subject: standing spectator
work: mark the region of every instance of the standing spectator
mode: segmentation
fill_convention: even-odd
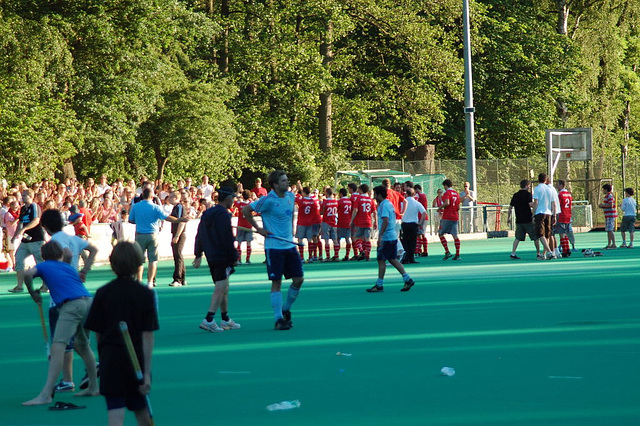
[[[515,210],[516,224],[515,237],[510,258],[516,260],[522,259],[515,253],[520,242],[525,240],[527,233],[536,246],[536,252],[539,257],[540,251],[539,241],[534,229],[532,210],[533,201],[530,189],[530,180],[522,180],[520,183],[520,190],[512,196],[509,208],[507,222],[511,224],[511,218],[512,210]]]
[[[174,223],[185,222],[189,220],[188,216],[180,218],[166,215],[158,205],[152,202],[153,196],[153,192],[151,188],[147,187],[142,191],[142,200],[133,205],[129,213],[129,222],[136,225],[136,241],[142,249],[143,253],[147,253],[149,264],[147,272],[147,284],[149,288],[155,287],[155,281],[157,269],[158,251],[157,235],[159,231],[160,224],[165,220]],[[138,273],[138,280],[142,282],[142,276],[143,272],[141,268]]]
[[[9,264],[5,272],[11,272],[16,265],[15,252],[15,245],[14,236],[17,230],[18,226],[20,211],[20,207],[17,201],[14,200],[9,203],[9,208],[3,217],[5,236],[3,243],[3,249],[7,256]],[[12,198],[11,196],[6,198]]]
[[[402,243],[405,250],[405,254],[402,263],[405,264],[412,264],[419,263],[415,260],[414,255],[417,241],[418,229],[423,227],[426,215],[426,210],[422,204],[417,201],[414,197],[415,194],[414,189],[409,187],[405,192],[405,199],[406,207],[404,215],[402,217],[401,230],[402,228]]]
[[[621,204],[621,209],[623,213],[623,217],[621,227],[620,227],[622,239],[622,243],[621,247],[633,248],[634,235],[635,231],[635,224],[637,208],[635,199],[633,198],[634,192],[634,188],[627,188],[623,191],[625,192],[625,197]],[[629,232],[630,243],[626,246],[625,232]]]
[[[86,232],[85,237],[86,235],[87,239],[90,234],[91,230],[91,225],[93,222],[93,214],[89,209],[85,200],[80,200],[78,204],[79,210],[78,208],[78,213],[83,214],[82,219],[83,224],[86,226]]]
[[[377,212],[378,218],[378,233],[379,237],[377,253],[378,271],[378,278],[374,286],[365,290],[371,293],[384,292],[384,278],[386,271],[386,261],[396,268],[403,278],[404,285],[401,291],[405,292],[410,290],[415,283],[398,260],[397,247],[398,234],[394,223],[395,219],[395,209],[387,198],[388,189],[383,186],[378,186],[374,188],[375,198],[378,204]]]
[[[171,223],[171,232],[172,236],[171,245],[174,264],[173,281],[169,285],[173,287],[187,286],[186,275],[186,270],[184,262],[183,254],[182,254],[186,240],[186,222]],[[168,197],[170,203],[173,207],[169,215],[179,219],[188,216],[188,212],[183,203],[182,197],[186,197],[186,193],[183,195],[177,191],[173,191]]]
[[[442,218],[440,222],[439,235],[440,240],[445,250],[445,255],[443,260],[446,260],[452,256],[449,250],[445,235],[446,234],[451,234],[454,240],[456,250],[456,254],[453,258],[453,260],[460,260],[460,241],[458,237],[458,227],[460,203],[460,195],[453,188],[452,180],[446,179],[443,182],[443,186],[445,191],[442,197],[443,204],[439,209],[442,213]]]
[[[202,193],[201,198],[205,198],[207,201],[211,201],[212,199],[213,192],[215,191],[215,187],[213,185],[209,184],[209,177],[206,175],[202,175],[201,185],[198,186],[197,189],[202,191]]]
[[[96,196],[102,196],[107,190],[111,188],[112,187],[108,184],[106,175],[102,174],[99,179],[99,183],[96,188]]]
[[[224,187],[218,192],[219,203],[205,212],[198,227],[194,252],[195,256],[193,267],[200,268],[202,255],[205,254],[215,287],[208,312],[199,327],[210,332],[221,332],[225,330],[238,329],[242,327],[229,317],[228,310],[229,284],[229,276],[233,273],[237,258],[237,254],[234,244],[234,239],[229,210],[233,205],[235,198],[235,193],[232,188]],[[221,311],[221,324],[219,327],[214,319],[215,314],[219,307]]]
[[[255,194],[257,198],[260,198],[267,195],[267,191],[266,188],[262,187],[262,181],[260,178],[256,178],[255,181],[255,185],[253,189],[250,191]]]
[[[470,189],[470,183],[465,181],[464,185],[464,189],[460,193],[462,207],[462,232],[466,233],[471,232],[475,232],[474,221],[474,204],[477,200],[475,191]]]
[[[607,233],[608,241],[607,246],[603,249],[615,249],[617,248],[615,240],[615,224],[617,217],[617,209],[615,197],[612,191],[612,187],[610,184],[606,184],[601,187],[605,193],[604,201],[598,206],[603,209],[605,217],[605,230]]]
[[[301,259],[294,243],[290,242],[293,238],[293,224],[292,220],[294,211],[295,197],[289,190],[289,179],[284,171],[276,170],[269,174],[268,183],[272,189],[270,193],[244,207],[243,212],[245,217],[258,233],[265,237],[265,249],[267,261],[267,274],[272,283],[270,296],[275,319],[275,330],[289,330],[292,326],[291,307],[297,298],[304,280]],[[292,278],[292,283],[288,290],[286,299],[283,303],[281,291],[282,280],[283,274],[286,279]],[[252,216],[253,211],[261,214],[264,227],[260,227]],[[276,236],[282,239],[269,238],[269,234]]]
[[[139,425],[150,425],[151,421],[144,396],[151,391],[151,365],[154,340],[153,332],[159,328],[153,293],[139,284],[134,277],[143,264],[144,259],[139,246],[130,242],[119,242],[114,248],[110,257],[111,267],[118,277],[97,290],[85,324],[87,328],[94,331],[97,335],[101,374],[100,385],[100,392],[106,399],[108,414],[108,424],[112,426],[123,425],[125,416],[125,407],[135,413]],[[119,327],[120,320],[126,322],[143,375],[142,385],[136,378]]]
[[[21,242],[18,248],[15,256],[16,260],[15,266],[17,274],[17,285],[8,291],[14,293],[19,293],[23,291],[25,261],[27,257],[32,256],[34,257],[36,264],[42,262],[41,252],[41,248],[44,243],[44,232],[40,224],[40,211],[37,205],[33,201],[34,192],[30,188],[22,192],[22,197],[23,205],[19,214],[19,225],[18,229],[14,235],[13,241],[21,238]],[[42,290],[46,289],[45,285]]]
[[[539,183],[535,189],[533,195],[533,205],[536,237],[542,242],[543,249],[543,253],[539,260],[548,260],[557,258],[551,250],[549,243],[552,235],[552,228],[555,224],[557,208],[555,201],[554,190],[546,184],[547,176],[545,173],[540,173],[538,177]]]

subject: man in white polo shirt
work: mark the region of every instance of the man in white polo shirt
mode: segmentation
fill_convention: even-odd
[[[423,226],[426,215],[426,208],[414,198],[415,192],[414,188],[408,187],[405,191],[406,196],[405,200],[406,208],[401,220],[402,238],[401,238],[403,246],[405,250],[405,255],[402,261],[402,264],[412,264],[419,263],[414,258],[418,229]]]

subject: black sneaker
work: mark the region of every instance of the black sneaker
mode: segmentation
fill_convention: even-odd
[[[451,260],[456,261],[461,259],[460,255],[456,254],[453,258],[453,259]]]
[[[522,259],[520,257],[515,254],[511,254],[510,257],[510,259],[518,260]]]
[[[89,382],[88,374],[85,371],[85,374],[80,383],[79,387],[80,389],[84,389],[88,388]],[[97,377],[100,377],[100,374],[99,363],[96,363]]]
[[[443,260],[446,260],[452,257],[452,254],[448,251],[447,251],[444,256]]]
[[[292,321],[291,311],[286,311],[282,310],[283,318],[288,324],[290,328],[291,327],[293,326]]]
[[[356,260],[359,261],[365,260],[366,258],[366,256],[364,252],[362,252],[357,258]]]
[[[411,288],[415,283],[413,279],[408,279],[410,280],[406,281],[402,289],[400,290],[403,292],[409,291]]]
[[[75,384],[72,382],[67,382],[63,380],[60,380],[60,382],[56,384],[55,389],[54,387],[54,392],[71,392],[75,391]]]
[[[374,286],[365,290],[368,292],[372,293],[379,292],[383,292],[385,287],[381,286],[374,285]]]
[[[288,323],[284,318],[279,318],[276,322],[274,328],[274,330],[289,330],[291,327]]]

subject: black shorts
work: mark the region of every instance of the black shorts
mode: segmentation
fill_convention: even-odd
[[[265,250],[266,256],[268,279],[277,281],[282,280],[283,274],[286,279],[297,277],[303,277],[302,263],[299,251],[294,247],[290,249],[269,249]]]
[[[211,275],[214,282],[221,281],[226,279],[236,270],[226,262],[208,262]]]
[[[397,259],[397,249],[398,243],[396,239],[391,241],[380,241],[377,251],[377,260],[390,260]]]
[[[125,408],[129,410],[134,412],[142,410],[146,408],[146,398],[141,394],[138,393],[122,397],[105,397],[107,406],[107,410],[111,410]]]

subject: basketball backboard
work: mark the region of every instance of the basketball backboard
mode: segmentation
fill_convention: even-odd
[[[592,128],[569,128],[565,129],[546,129],[546,147],[549,175],[553,178],[555,171],[560,160],[571,161],[588,161],[592,159]]]

